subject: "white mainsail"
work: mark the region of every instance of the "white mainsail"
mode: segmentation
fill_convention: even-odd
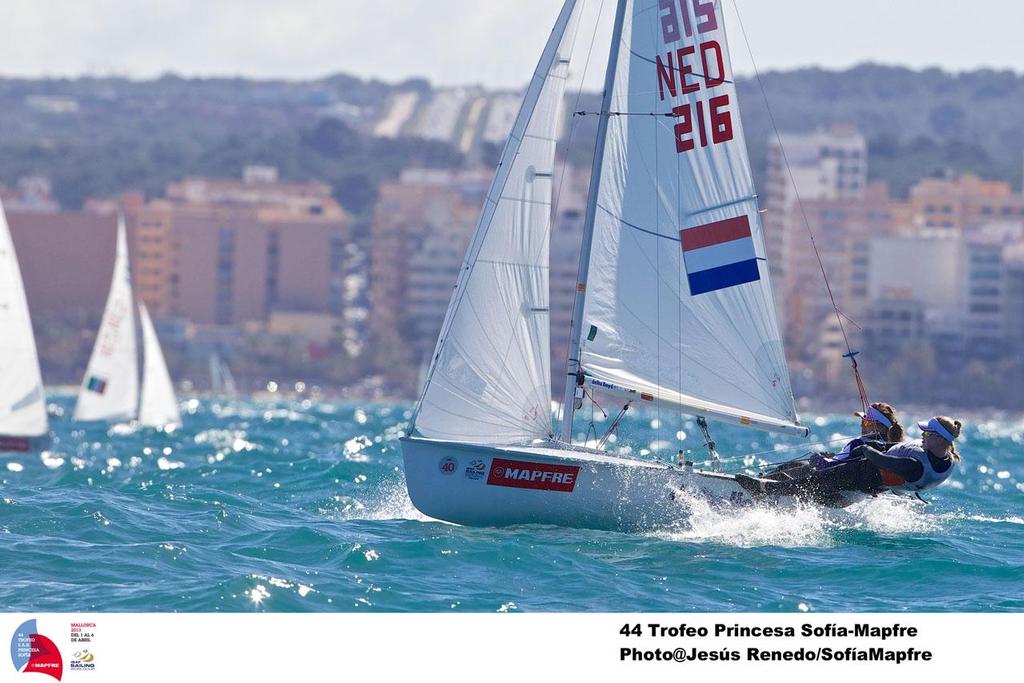
[[[578,20],[575,0],[566,0],[531,81],[505,147],[466,256],[440,334],[414,421],[417,431],[426,437],[473,443],[502,444],[524,443],[551,435],[548,287],[549,275],[549,240],[556,140],[569,61]]]
[[[0,436],[40,437],[48,431],[48,424],[39,362],[23,283],[13,243],[2,205],[0,205]]]
[[[139,306],[143,343],[143,371],[141,400],[139,410],[139,421],[143,426],[176,428],[181,426],[181,418],[172,383],[156,333],[144,302]]]
[[[123,217],[118,217],[117,250],[111,287],[98,334],[80,390],[74,414],[75,420],[131,420],[137,416],[139,389],[137,352],[129,258],[126,233]]]
[[[584,374],[595,385],[623,389],[695,414],[773,431],[806,434],[797,417],[769,277],[757,200],[746,150],[720,4],[714,0],[627,0],[609,102],[610,113],[597,188],[591,188],[593,234],[589,262],[582,271],[586,291],[582,318],[576,323]]]

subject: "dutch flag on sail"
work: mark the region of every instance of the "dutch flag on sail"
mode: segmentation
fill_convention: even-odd
[[[744,215],[704,225],[684,229],[680,231],[681,242],[691,295],[693,296],[760,280],[760,275],[748,216]]]

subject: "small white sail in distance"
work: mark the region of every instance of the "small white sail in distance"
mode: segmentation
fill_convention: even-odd
[[[139,411],[139,422],[144,426],[170,428],[181,427],[181,418],[172,383],[159,342],[145,304],[140,302],[139,310],[142,332],[144,358],[141,400]]]
[[[124,218],[120,215],[118,223],[116,258],[111,286],[98,334],[79,393],[74,414],[74,420],[100,420],[113,421],[134,419],[137,415],[139,394],[137,346],[133,311],[134,307],[130,275],[130,267]]]
[[[2,205],[0,205],[0,436],[40,437],[48,431],[48,425],[40,367],[25,292],[13,243]]]
[[[237,388],[232,374],[226,362],[215,352],[209,356],[209,365],[211,388],[211,392],[216,396],[221,396],[234,399],[237,395]]]

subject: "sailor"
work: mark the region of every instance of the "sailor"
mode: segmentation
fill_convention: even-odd
[[[954,443],[961,433],[962,422],[943,416],[936,416],[925,422],[917,423],[922,431],[922,439],[903,442],[893,446],[885,453],[867,444],[856,448],[852,455],[865,457],[879,469],[882,485],[897,493],[915,493],[938,486],[951,475],[960,459]]]
[[[889,404],[882,402],[875,402],[870,405],[865,412],[855,412],[854,415],[861,418],[861,436],[853,439],[846,444],[842,450],[834,459],[838,461],[849,458],[854,449],[862,445],[869,445],[881,451],[886,451],[894,444],[902,442],[905,436],[904,430],[897,418],[895,410]]]
[[[817,471],[829,469],[838,465],[849,463],[855,450],[862,445],[868,445],[881,452],[886,452],[895,444],[902,442],[905,436],[904,430],[898,421],[896,413],[892,406],[883,402],[874,402],[863,412],[855,412],[854,415],[861,418],[861,435],[847,442],[839,453],[824,452],[813,454],[810,458],[810,463]],[[873,475],[874,468],[865,462],[864,472]],[[872,480],[877,478],[871,475]]]

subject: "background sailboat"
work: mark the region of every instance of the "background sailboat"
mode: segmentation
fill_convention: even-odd
[[[117,236],[116,256],[111,286],[96,340],[79,393],[74,413],[74,420],[129,421],[137,416],[139,396],[138,362],[133,299],[126,231],[123,217],[119,217]]]
[[[738,501],[752,498],[734,477],[573,446],[573,416],[589,391],[611,391],[624,397],[626,407],[638,403],[763,430],[806,436],[795,410],[768,273],[756,195],[749,166],[720,7],[711,0],[618,0],[601,111],[584,113],[600,118],[574,309],[561,439],[554,439],[548,411],[547,247],[554,154],[553,127],[569,62],[577,3],[565,2],[504,151],[442,327],[425,390],[413,418],[413,435],[402,441],[408,489],[413,503],[427,515],[466,524],[540,523],[619,528],[645,527],[678,520],[675,492],[687,489],[717,500]]]
[[[214,396],[229,398],[237,398],[237,387],[232,372],[226,362],[215,352],[209,356],[209,365],[211,392]]]
[[[33,331],[22,279],[11,236],[2,205],[0,203],[0,452],[7,450],[31,450],[34,441],[48,434],[48,424],[43,385]]]
[[[126,231],[123,216],[118,217],[117,250],[111,287],[98,334],[80,390],[73,419],[87,421],[129,421],[138,419],[143,426],[181,426],[180,416],[166,364],[148,313],[142,303],[139,310],[143,338],[144,368],[142,390],[140,398],[138,345],[134,314],[134,304]]]

